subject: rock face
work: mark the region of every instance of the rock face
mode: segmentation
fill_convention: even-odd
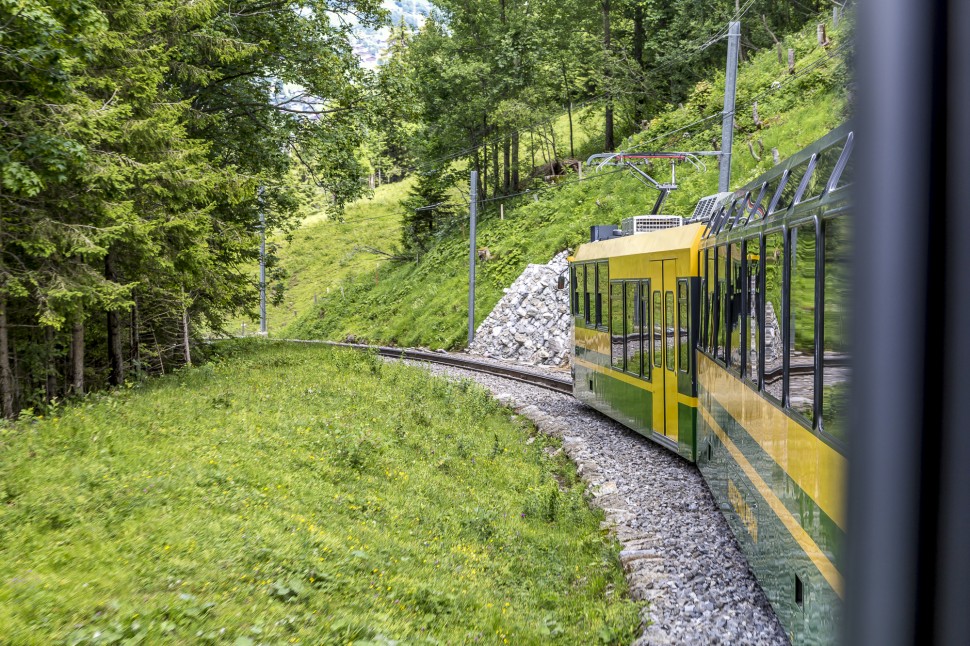
[[[510,287],[504,290],[504,296],[477,330],[475,340],[468,348],[469,353],[497,359],[532,365],[563,366],[569,363],[570,342],[569,288],[556,290],[559,274],[566,273],[568,250],[558,254],[546,265],[529,265]]]

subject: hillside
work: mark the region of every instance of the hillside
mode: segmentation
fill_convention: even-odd
[[[341,339],[349,335],[373,342],[455,349],[464,345],[467,321],[467,229],[457,226],[417,263],[377,261],[341,282],[341,290],[332,289],[282,331],[283,335],[305,338]],[[847,110],[845,86],[848,79],[841,44],[848,41],[848,20],[835,29],[829,24],[830,45],[819,47],[814,26],[786,39],[785,45],[796,50],[796,75],[789,75],[787,64],[780,65],[774,50],[764,50],[742,64],[739,71],[735,152],[732,162],[732,186],[741,186],[772,166],[771,149],[776,148],[782,160],[844,121]],[[484,204],[479,217],[478,246],[488,248],[493,258],[479,267],[475,323],[480,323],[499,299],[503,291],[529,263],[546,262],[557,252],[584,242],[591,224],[618,223],[623,217],[648,213],[657,195],[627,173],[606,170],[541,192],[537,200],[530,196],[506,201],[505,220],[499,219],[497,202]],[[646,130],[622,144],[624,150],[710,150],[719,142],[724,73],[696,85],[688,101],[653,118]],[[663,211],[688,216],[699,198],[717,192],[717,164],[709,163],[700,171],[683,164],[678,170],[680,189],[672,194]],[[662,165],[653,169],[660,180],[669,177],[669,169]],[[754,122],[753,103],[758,103],[759,125]],[[758,162],[748,150],[749,141],[755,153],[763,151]]]

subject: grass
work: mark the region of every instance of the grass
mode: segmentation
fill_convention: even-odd
[[[556,444],[504,409],[472,382],[452,383],[429,376],[425,371],[346,351],[247,340],[219,345],[212,363],[127,389],[88,398],[48,418],[25,419],[0,431],[0,635],[7,644],[212,643],[542,643],[556,637],[563,643],[630,643],[638,626],[638,606],[629,600],[612,541],[599,528],[601,513],[589,510],[573,466],[549,450]]]

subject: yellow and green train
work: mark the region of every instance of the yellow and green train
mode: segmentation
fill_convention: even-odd
[[[844,483],[847,465],[844,415],[849,374],[847,344],[850,229],[853,132],[842,126],[724,199],[709,219],[662,230],[593,242],[580,246],[571,259],[571,301],[574,324],[574,392],[577,398],[698,465],[793,644],[831,643],[836,637],[844,585],[838,563],[845,534]]]

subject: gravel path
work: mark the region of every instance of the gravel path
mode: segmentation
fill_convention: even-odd
[[[454,378],[472,378],[490,389],[499,400],[533,421],[542,432],[562,437],[564,448],[591,489],[593,504],[605,510],[608,522],[623,546],[620,556],[634,598],[648,601],[641,616],[645,626],[634,646],[677,644],[788,644],[787,639],[700,474],[694,466],[572,398],[510,380],[442,366],[419,364],[435,373]]]

